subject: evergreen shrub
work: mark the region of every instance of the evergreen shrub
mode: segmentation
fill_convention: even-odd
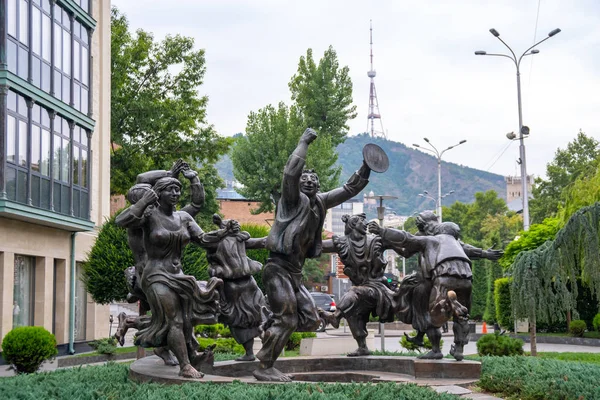
[[[219,335],[220,331],[224,330],[224,325],[219,323],[215,324],[207,325],[197,325],[194,329],[195,335],[203,337],[208,338],[216,339]]]
[[[494,283],[494,294],[496,311],[496,320],[501,327],[512,330],[513,328],[514,322],[510,288],[512,283],[512,278],[499,278]]]
[[[46,360],[57,355],[57,343],[54,335],[42,327],[30,326],[24,326],[15,328],[6,334],[2,342],[3,357],[9,364],[13,365],[18,373],[32,373],[37,371],[42,363]]]
[[[593,326],[594,330],[599,331],[600,331],[600,313],[597,313],[593,319]]]
[[[295,350],[299,348],[301,343],[302,338],[313,338],[317,337],[316,333],[314,332],[293,332],[285,346],[286,351],[287,350]]]
[[[478,354],[484,356],[508,356],[523,355],[523,341],[520,339],[515,339],[508,336],[495,333],[491,334],[483,335],[476,343]]]
[[[407,350],[410,351],[415,351],[420,352],[422,351],[421,347],[407,340],[406,336],[403,335],[400,341],[401,346]],[[426,334],[423,339],[424,344],[423,348],[430,350],[432,349],[432,344]],[[443,345],[444,341],[440,339],[440,349]],[[410,335],[411,336],[415,336],[417,331],[413,331]]]
[[[113,336],[108,338],[104,338],[92,341],[87,344],[99,353],[104,354],[111,355],[115,353],[117,348],[117,340]]]
[[[569,326],[569,332],[572,336],[577,337],[583,337],[584,332],[587,328],[585,321],[581,320],[572,320]]]
[[[234,338],[220,338],[216,339],[206,338],[198,338],[199,348],[200,351],[204,351],[208,346],[215,344],[214,353],[244,354],[245,351],[242,345],[237,343]]]

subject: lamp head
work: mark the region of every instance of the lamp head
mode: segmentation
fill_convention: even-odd
[[[424,138],[425,141],[429,143],[430,142],[428,138]]]
[[[492,27],[489,31],[493,36],[498,37],[500,36],[499,32],[493,28]]]
[[[428,194],[429,194],[427,190],[424,190],[423,193],[427,195]]]
[[[522,126],[521,129],[521,134],[524,135],[529,135],[530,132],[530,128],[527,126]]]
[[[421,147],[417,144],[413,144],[413,146],[419,148],[417,147]]]
[[[459,143],[459,145],[467,142],[467,140],[461,140]]]
[[[506,136],[509,140],[513,140],[517,137],[516,136],[514,132],[510,132],[506,134]]]
[[[475,50],[475,55],[485,55],[487,54],[486,51],[480,50],[476,51]]]
[[[561,32],[561,29],[557,28],[553,30],[547,35],[550,37],[552,37]]]
[[[538,54],[540,51],[537,49],[533,49],[532,51],[531,49],[531,54]]]

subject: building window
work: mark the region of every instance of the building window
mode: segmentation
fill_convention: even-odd
[[[7,52],[8,70],[24,79],[28,78],[28,65],[29,42],[28,32],[29,14],[29,2],[26,0],[8,0],[8,8],[7,12],[8,18],[8,31]]]
[[[31,118],[28,117],[28,106],[24,97],[9,90],[7,104],[7,163],[5,172],[6,176],[8,199],[69,215],[71,214],[71,197],[73,216],[84,219],[89,219],[89,158],[88,131],[77,125],[71,124],[60,115],[56,115],[52,121],[48,110],[36,104],[31,105]],[[30,198],[27,198],[29,179],[31,176],[30,189]],[[29,155],[28,150],[29,140],[31,142]]]
[[[74,93],[73,104],[76,109],[84,114],[88,114],[89,74],[89,38],[87,29],[79,22],[75,20],[73,35],[73,77]]]
[[[78,262],[76,264],[76,273],[75,296],[75,306],[74,329],[74,340],[81,341],[85,340],[85,334],[87,299],[87,293],[84,285],[82,281],[82,263]]]
[[[14,264],[14,282],[13,305],[13,328],[21,326],[31,326],[34,322],[33,316],[34,306],[34,272],[35,258],[21,255],[15,255]]]

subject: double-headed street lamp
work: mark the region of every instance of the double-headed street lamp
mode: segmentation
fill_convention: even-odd
[[[440,152],[437,149],[430,141],[428,138],[423,138],[432,149],[427,148],[420,146],[417,143],[412,145],[423,150],[428,151],[432,153],[436,156],[438,164],[438,190],[437,211],[440,222],[442,219],[442,209],[441,202],[442,198],[441,187],[441,162],[442,156],[445,152],[454,148],[466,142],[466,140],[461,140],[456,144],[449,147]]]
[[[436,205],[436,213],[439,213],[438,216],[440,224],[442,222],[441,213],[441,200],[446,197],[454,193],[454,189],[445,194],[440,197],[439,201],[430,195],[428,191],[424,190],[423,193],[418,194],[419,197],[422,197],[433,201]]]
[[[475,51],[475,55],[481,55],[505,57],[511,59],[515,64],[517,72],[517,85],[518,107],[519,126],[520,154],[521,177],[522,183],[522,193],[523,215],[524,230],[529,230],[529,224],[528,191],[527,181],[526,162],[526,157],[524,143],[524,136],[529,135],[529,127],[523,126],[522,115],[521,88],[520,79],[520,63],[524,56],[538,54],[539,50],[533,48],[562,31],[557,28],[548,33],[548,36],[527,49],[521,56],[517,58],[513,50],[501,39],[498,31],[493,28],[489,30],[491,34],[503,43],[510,51],[511,55],[494,53],[488,53],[485,51]]]

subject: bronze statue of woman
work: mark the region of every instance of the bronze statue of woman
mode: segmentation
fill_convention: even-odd
[[[193,327],[198,324],[216,324],[219,307],[217,289],[223,285],[219,278],[211,278],[205,286],[201,287],[193,276],[182,274],[181,259],[183,248],[191,241],[200,242],[204,233],[191,216],[186,212],[175,210],[181,194],[181,183],[176,178],[166,177],[157,180],[152,189],[146,191],[139,201],[122,212],[116,219],[118,225],[127,228],[142,227],[144,247],[147,253],[140,284],[149,304],[152,314],[149,324],[138,332],[135,343],[143,347],[168,347],[179,361],[181,377],[199,378],[204,375],[191,365],[201,357],[197,352],[198,346],[193,334]]]

